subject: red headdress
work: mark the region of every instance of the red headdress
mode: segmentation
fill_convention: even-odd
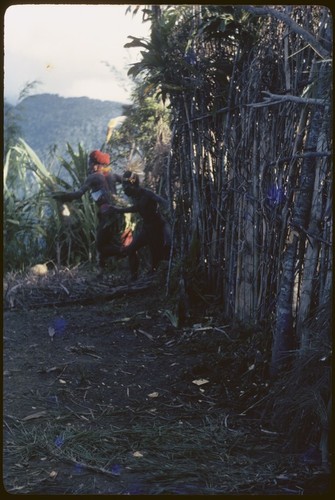
[[[103,152],[98,150],[95,150],[90,153],[89,158],[91,161],[101,165],[109,165],[111,160],[109,154]]]

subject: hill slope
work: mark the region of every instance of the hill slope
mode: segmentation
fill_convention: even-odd
[[[84,97],[76,98],[64,98],[57,95],[47,94],[40,94],[25,98],[14,109],[21,131],[21,136],[35,151],[43,161],[47,160],[50,151],[55,150],[59,156],[65,155],[68,142],[76,152],[79,142],[86,150],[99,149],[104,141],[108,123],[110,119],[122,115],[124,111],[124,105],[118,102],[97,100]]]

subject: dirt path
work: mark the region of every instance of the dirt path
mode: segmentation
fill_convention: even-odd
[[[165,296],[154,287],[131,295],[124,295],[100,304],[8,310],[4,315],[4,486],[9,493],[65,494],[298,494],[323,491],[327,486],[325,480],[318,470],[301,462],[297,456],[287,452],[284,447],[285,437],[267,427],[267,420],[258,409],[257,402],[266,396],[267,387],[262,362],[255,371],[253,382],[245,376],[251,363],[250,352],[257,352],[255,345],[243,359],[238,357],[241,335],[203,313],[187,326],[178,329],[173,326],[166,311]],[[251,342],[246,336],[244,343]]]

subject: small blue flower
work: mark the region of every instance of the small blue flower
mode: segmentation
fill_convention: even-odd
[[[67,325],[67,322],[64,318],[60,317],[59,317],[54,319],[53,325],[55,332],[55,333],[60,334],[64,333],[65,329]]]
[[[56,447],[60,448],[64,443],[64,438],[61,436],[57,436],[55,440],[55,443],[54,443]]]
[[[267,194],[267,199],[270,206],[275,207],[281,205],[285,202],[286,197],[283,189],[275,186],[272,186],[269,190]]]

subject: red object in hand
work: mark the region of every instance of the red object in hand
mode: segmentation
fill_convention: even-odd
[[[122,233],[121,237],[121,241],[122,245],[123,248],[129,246],[132,242],[133,238],[132,231],[130,228],[128,228]]]

